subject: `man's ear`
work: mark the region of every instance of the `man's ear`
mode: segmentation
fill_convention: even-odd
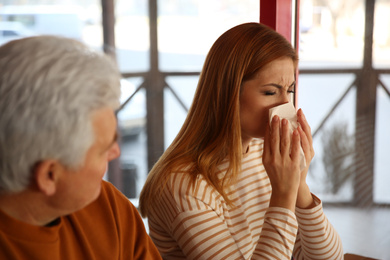
[[[45,160],[40,162],[35,165],[35,169],[34,176],[36,184],[39,190],[45,194],[45,195],[50,196],[54,194],[56,190],[57,179],[58,177],[59,172],[59,167],[57,167],[58,162],[54,160]]]

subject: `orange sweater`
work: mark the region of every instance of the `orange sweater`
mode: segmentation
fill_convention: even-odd
[[[101,194],[98,199],[85,208],[73,214],[60,218],[56,225],[48,227],[33,226],[14,219],[0,211],[0,259],[35,259],[39,260],[76,259],[88,260],[97,259],[161,259],[160,255],[145,230],[143,222],[135,207],[110,183],[103,181]]]

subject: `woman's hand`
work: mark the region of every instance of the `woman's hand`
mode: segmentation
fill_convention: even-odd
[[[309,167],[312,160],[315,154],[313,147],[313,142],[311,133],[311,129],[306,119],[302,110],[303,109],[299,109],[297,113],[297,117],[299,125],[298,129],[300,136],[301,141],[301,145],[305,155],[306,164],[306,168],[301,172],[301,178],[300,183],[302,184],[306,184],[306,179]]]
[[[301,134],[297,128],[291,136],[289,128],[289,122],[285,119],[281,120],[281,124],[278,116],[274,116],[271,122],[271,128],[268,124],[264,141],[263,163],[270,180],[272,188],[272,192],[270,206],[284,207],[294,211],[297,199],[298,191],[301,181],[300,165],[299,164],[300,158]],[[309,141],[305,140],[305,146],[309,146]],[[306,124],[304,129],[307,129]]]
[[[301,141],[301,145],[305,155],[306,164],[306,168],[301,172],[300,177],[300,181],[297,198],[296,206],[300,208],[310,208],[315,206],[315,204],[309,188],[306,183],[306,179],[310,164],[315,154],[313,147],[313,142],[311,133],[311,129],[303,113],[302,109],[298,109],[297,116],[299,125],[298,129]]]

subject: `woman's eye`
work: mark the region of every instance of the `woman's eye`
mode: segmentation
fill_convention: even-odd
[[[265,95],[274,95],[277,93],[272,91],[271,91],[267,91],[266,90]]]
[[[294,94],[295,92],[295,90],[289,90],[288,93]]]

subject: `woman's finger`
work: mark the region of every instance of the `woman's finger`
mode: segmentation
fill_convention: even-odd
[[[301,140],[301,136],[298,129],[297,129],[293,131],[291,145],[291,157],[292,161],[299,163],[300,159],[300,154]]]
[[[264,156],[265,157],[269,154],[270,154],[271,150],[270,152],[270,125],[268,124],[267,123],[266,130],[264,138],[264,144],[263,151],[264,149],[263,156],[263,160],[265,159]]]
[[[309,140],[307,135],[303,130],[301,126],[299,125],[297,129],[299,133],[301,142],[301,145],[305,155],[306,159],[306,161],[311,160],[314,156],[314,149],[312,144]]]
[[[287,119],[282,119],[281,121],[282,123],[281,132],[280,151],[283,158],[288,158],[290,155],[290,149],[291,151],[290,144],[290,137],[291,135],[289,127],[289,123]]]
[[[297,114],[298,116],[298,120],[299,124],[298,129],[300,136],[301,141],[301,145],[305,155],[305,159],[308,166],[309,165],[315,154],[313,146],[313,141],[311,131],[311,129],[306,119],[302,110],[303,109],[299,109]]]
[[[303,130],[301,126],[302,125],[298,125],[297,132],[298,130],[299,136],[300,134],[301,144],[302,148],[305,153],[310,152],[311,145],[309,140],[308,139],[307,135]]]
[[[297,113],[298,119],[299,124],[300,124],[302,129],[305,133],[310,144],[311,146],[313,142],[311,133],[311,129],[308,123],[302,110],[303,109],[299,109]]]
[[[311,145],[313,142],[313,140],[311,134],[311,129],[309,124],[306,119],[305,114],[303,112],[301,108],[298,111],[297,116],[298,114],[298,121],[301,126],[303,131],[305,132],[310,143]]]
[[[272,155],[279,154],[280,154],[280,120],[278,116],[277,115],[273,117],[271,122],[270,143],[270,150]]]

